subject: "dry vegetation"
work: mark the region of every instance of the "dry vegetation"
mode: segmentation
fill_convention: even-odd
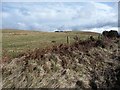
[[[16,30],[3,30],[2,33],[3,34],[2,41],[3,39],[2,44],[3,51],[2,49],[3,55],[1,56],[5,57],[14,58],[18,56],[20,52],[21,53],[22,53],[32,49],[38,48],[42,49],[48,47],[50,47],[56,44],[67,43],[67,35],[69,38],[69,42],[71,43],[75,42],[74,41],[73,37],[77,35],[79,37],[82,39],[86,39],[87,38],[91,35],[94,35],[95,37],[99,34],[98,33],[82,32],[44,32],[32,31]]]
[[[113,38],[111,39],[107,38],[103,38],[95,39],[91,38],[84,40],[80,40],[78,37],[75,42],[69,45],[65,44],[65,43],[57,45],[54,45],[48,48],[44,49],[37,48],[26,52],[19,55],[19,58],[12,59],[11,61],[3,62],[3,67],[2,65],[3,71],[2,70],[3,79],[3,88],[77,88],[82,89],[89,88],[95,90],[98,88],[102,88],[106,89],[111,88],[120,88],[120,55],[120,38]],[[60,33],[57,33],[54,35],[58,34],[62,34]],[[69,34],[71,33],[73,32],[69,32]]]

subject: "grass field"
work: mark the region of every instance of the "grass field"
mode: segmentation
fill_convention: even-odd
[[[78,31],[72,32],[46,32],[32,31],[16,30],[9,30],[5,29],[7,30],[2,30],[2,49],[3,55],[2,55],[3,57],[8,56],[13,57],[13,58],[17,56],[18,54],[26,51],[29,50],[36,48],[42,48],[40,49],[47,47],[51,47],[51,46],[56,44],[67,43],[67,35],[69,38],[69,42],[72,43],[74,42],[73,36],[74,37],[77,35],[81,39],[85,39],[89,37],[91,35],[96,37],[98,35],[97,33],[87,32],[76,32]]]

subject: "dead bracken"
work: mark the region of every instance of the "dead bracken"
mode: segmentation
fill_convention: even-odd
[[[83,90],[89,88],[95,90],[99,88],[103,88],[107,89],[112,88],[120,88],[120,59],[119,61],[120,55],[120,46],[119,48],[120,42],[120,38],[109,38],[95,39],[91,36],[90,39],[84,41],[80,40],[76,37],[76,42],[71,45],[62,44],[53,46],[52,48],[47,48],[42,50],[38,48],[39,49],[34,49],[33,51],[29,51],[19,56],[21,57],[13,59],[9,62],[3,62],[2,74],[3,76],[3,88],[79,88]]]

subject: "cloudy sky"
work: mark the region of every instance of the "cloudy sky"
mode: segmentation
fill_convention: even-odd
[[[1,14],[2,12],[2,28],[18,29],[27,30],[34,30],[49,31],[53,31],[57,29],[64,30],[77,30],[94,31],[101,32],[106,29],[117,29],[118,24],[118,3],[116,2],[2,2],[2,11],[0,11]]]

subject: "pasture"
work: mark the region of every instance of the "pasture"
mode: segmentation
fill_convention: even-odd
[[[14,58],[21,53],[28,51],[26,50],[31,50],[36,48],[40,48],[42,49],[48,47],[52,47],[53,45],[62,44],[67,44],[67,38],[68,36],[69,44],[71,44],[76,40],[72,39],[76,36],[77,36],[82,40],[89,38],[91,35],[95,37],[98,36],[98,33],[88,32],[82,32],[74,31],[58,32],[46,32],[32,31],[16,30],[12,30],[4,29],[6,30],[2,30],[2,56],[5,57],[9,56],[10,57]]]

